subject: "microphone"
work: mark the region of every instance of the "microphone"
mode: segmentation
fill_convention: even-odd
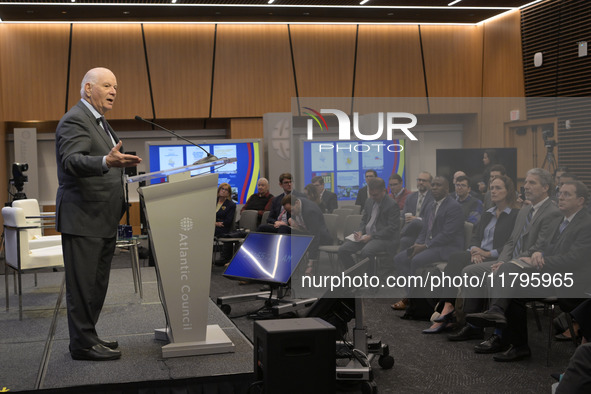
[[[145,122],[155,126],[171,134],[176,137],[185,141],[192,145],[197,147],[204,151],[207,155],[207,156],[193,163],[193,165],[197,165],[215,161],[220,160],[216,156],[208,152],[202,147],[186,138],[179,135],[173,131],[166,128],[156,123],[152,122],[137,115],[136,115],[134,119]]]

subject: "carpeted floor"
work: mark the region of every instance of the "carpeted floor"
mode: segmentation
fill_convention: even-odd
[[[380,393],[537,393],[550,392],[554,379],[549,375],[554,372],[563,372],[574,350],[573,342],[560,342],[552,341],[550,355],[550,366],[546,366],[546,352],[550,319],[540,311],[542,330],[538,331],[533,312],[528,310],[529,315],[528,322],[532,357],[527,360],[509,363],[494,362],[491,355],[473,353],[473,346],[481,342],[476,340],[464,342],[451,342],[446,339],[447,333],[432,335],[424,335],[421,331],[429,326],[429,322],[403,320],[399,318],[403,312],[393,311],[390,306],[394,300],[390,298],[366,298],[364,302],[365,314],[365,322],[368,332],[375,339],[379,339],[389,345],[390,353],[395,359],[395,366],[389,370],[384,370],[379,367],[377,362],[373,361],[375,379]],[[257,292],[261,286],[256,284],[241,285],[222,276],[224,268],[214,266],[212,272],[211,288],[210,295],[215,303],[217,296],[224,295]],[[233,322],[252,341],[253,320],[243,316],[262,306],[263,301],[253,301],[232,305],[230,317]]]
[[[403,320],[399,318],[402,313],[392,311],[389,306],[394,300],[387,298],[366,298],[364,302],[367,331],[372,337],[388,344],[396,363],[392,369],[383,370],[374,362],[374,376],[380,393],[424,393],[428,392],[447,393],[538,393],[549,392],[553,380],[549,373],[563,372],[575,348],[571,342],[552,342],[550,354],[550,366],[546,366],[546,354],[549,324],[549,316],[542,316],[542,330],[538,331],[531,310],[529,316],[530,346],[533,354],[530,359],[514,363],[495,363],[490,355],[475,354],[472,349],[478,341],[454,343],[446,340],[446,334],[424,335],[420,331],[428,326],[428,322]],[[128,319],[121,319],[121,315],[132,316],[151,315],[142,312],[141,308],[152,308],[151,314],[162,317],[155,291],[153,269],[145,266],[144,287],[147,294],[140,305],[135,295],[125,295],[131,299],[118,299],[117,304],[126,304],[116,311],[107,304],[101,325],[121,325],[121,332],[129,331],[126,327]],[[212,266],[210,295],[214,303],[219,296],[259,291],[260,285],[255,284],[241,285],[222,276],[223,267]],[[253,335],[253,320],[243,316],[263,306],[262,300],[233,304],[229,318],[245,336],[252,341]],[[59,361],[55,358],[49,368],[45,387],[54,387],[68,375],[67,371],[53,363]],[[129,255],[123,254],[114,258],[113,270],[125,269],[129,278]],[[61,323],[56,330],[56,346],[65,354],[64,339],[67,335]],[[36,338],[28,336],[27,332],[45,331],[31,326],[24,326],[24,330],[17,335],[29,338],[25,342],[43,341],[44,337]],[[11,348],[13,334],[6,331],[7,327],[1,326],[4,350]],[[56,288],[46,288],[48,300],[41,303],[50,305],[55,303]],[[0,377],[7,377],[6,370],[4,365],[0,370]],[[152,343],[151,334],[146,334],[146,343]],[[158,348],[143,347],[158,354]],[[37,371],[35,367],[31,372],[33,381]],[[117,281],[118,276],[115,271],[111,281]],[[349,389],[345,387],[344,391],[355,391],[354,386]],[[34,311],[28,313],[45,313],[44,310]],[[153,321],[143,324],[151,328]],[[56,373],[62,370],[66,375]],[[150,332],[146,329],[137,332]],[[57,353],[57,357],[66,357]],[[0,378],[0,387],[4,384]]]

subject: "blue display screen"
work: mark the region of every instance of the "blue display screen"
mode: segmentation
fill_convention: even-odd
[[[249,233],[244,242],[238,250],[223,275],[230,278],[282,284],[286,284],[313,240],[313,236],[289,235],[266,233]]]
[[[304,184],[308,184],[314,176],[323,176],[325,188],[337,194],[338,200],[355,200],[359,190],[365,185],[365,170],[374,169],[379,177],[385,180],[386,186],[391,175],[397,173],[402,177],[404,186],[405,182],[404,172],[405,163],[404,140],[378,140],[369,142],[355,141],[303,141]]]
[[[205,143],[201,145],[205,150],[219,158],[234,157],[238,160],[212,170],[208,168],[203,170],[192,171],[191,175],[194,176],[204,172],[208,173],[213,171],[219,174],[219,184],[226,182],[232,186],[232,197],[239,204],[245,204],[249,196],[257,192],[256,186],[260,175],[261,166],[260,147],[260,142],[231,142],[226,143]],[[176,168],[191,164],[207,155],[196,146],[185,144],[150,144],[148,149],[149,159],[149,171],[154,172]],[[164,182],[165,178],[151,179],[151,184]]]

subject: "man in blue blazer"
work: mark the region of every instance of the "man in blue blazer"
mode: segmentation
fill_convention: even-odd
[[[394,259],[394,265],[399,275],[405,276],[414,275],[417,269],[439,261],[446,261],[452,253],[459,251],[464,247],[464,217],[463,212],[459,204],[449,196],[449,181],[444,177],[438,176],[433,180],[431,190],[434,201],[425,208],[423,225],[415,244],[397,254]],[[405,309],[408,303],[406,299],[392,305],[393,309]],[[411,290],[407,288],[407,297]]]
[[[56,198],[56,229],[62,233],[62,243],[66,280],[66,295],[70,341],[70,352],[73,359],[96,360],[110,360],[119,358],[122,354],[115,349],[119,344],[115,341],[106,341],[99,338],[95,328],[106,296],[111,262],[115,248],[118,223],[126,209],[123,184],[123,167],[135,166],[142,160],[137,156],[120,153],[122,144],[103,116],[113,105],[117,92],[117,79],[109,69],[95,67],[86,74],[81,85],[81,100],[62,117],[56,131],[56,154],[59,185]]]

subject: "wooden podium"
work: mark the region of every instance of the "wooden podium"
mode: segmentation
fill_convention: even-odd
[[[164,358],[233,352],[235,346],[218,325],[207,325],[212,255],[218,174],[208,173],[191,177],[189,172],[204,169],[237,161],[233,158],[197,165],[193,165],[126,178],[128,183],[163,177],[168,177],[168,182],[141,187],[137,191],[143,197],[150,240],[155,261],[158,284],[167,324],[167,328],[155,331],[156,339],[168,340],[170,343],[162,347],[162,354]]]

